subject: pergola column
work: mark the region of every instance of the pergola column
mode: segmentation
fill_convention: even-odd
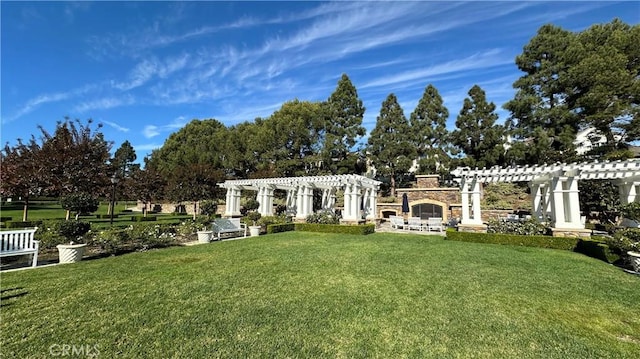
[[[296,194],[296,218],[299,219],[306,219],[307,214],[306,211],[305,201],[306,199],[305,195],[306,185],[299,185]]]
[[[308,215],[313,213],[313,187],[310,186],[306,186],[305,189],[306,190],[304,198],[305,211],[306,213],[305,217]]]
[[[351,212],[353,221],[354,220],[359,220],[363,217],[361,215],[362,201],[362,197],[361,190],[360,186],[356,183],[355,182],[352,186],[352,212]]]
[[[532,213],[534,217],[539,220],[543,219],[542,208],[543,207],[542,200],[543,198],[542,193],[542,189],[543,185],[539,183],[528,183],[531,190],[532,202]]]
[[[352,191],[351,187],[352,187],[351,183],[347,183],[345,186],[344,195],[344,209],[342,215],[343,219],[351,219],[352,217],[351,210],[352,212]]]
[[[474,178],[471,195],[472,197],[472,209],[473,211],[472,216],[472,220],[474,224],[482,224],[481,213],[481,184],[479,180]]]
[[[621,204],[624,205],[635,202],[640,202],[640,181],[624,181],[619,184],[620,200]]]
[[[462,217],[461,224],[466,225],[482,225],[480,202],[480,196],[481,192],[480,187],[480,182],[477,178],[473,178],[469,184],[469,178],[463,178],[461,191],[462,197]],[[471,206],[471,212],[470,209],[470,204]]]
[[[552,180],[552,211],[554,219],[554,228],[561,229],[584,229],[584,224],[581,223],[580,213],[579,198],[578,181],[576,177],[554,177]]]
[[[461,207],[462,213],[461,224],[470,224],[470,220],[469,199],[469,186],[468,179],[464,176],[461,180]]]
[[[286,191],[286,213],[289,215],[295,215],[297,212],[297,207],[296,202],[297,196],[296,197],[297,192],[297,189],[290,189]]]
[[[258,188],[257,201],[260,203],[258,211],[261,215],[265,216],[269,216],[273,215],[273,197],[274,189],[267,186],[263,186]]]
[[[232,187],[228,187],[227,189],[225,207],[225,216],[230,217],[237,216],[241,216],[240,209],[240,190],[236,188]]]

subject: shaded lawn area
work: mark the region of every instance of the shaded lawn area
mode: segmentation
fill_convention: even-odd
[[[48,357],[51,345],[86,345],[98,348],[101,357],[207,358],[212,357],[400,357],[637,358],[640,351],[640,279],[598,260],[567,251],[446,241],[438,237],[381,233],[365,236],[289,232],[253,238],[130,254],[75,264],[1,274],[2,299],[0,348],[3,357]]]

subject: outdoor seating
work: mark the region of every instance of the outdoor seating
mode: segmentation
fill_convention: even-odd
[[[408,220],[408,226],[409,230],[415,229],[418,230],[422,230],[422,222],[420,218],[421,217],[410,217]]]
[[[221,239],[221,234],[244,234],[244,237],[247,237],[247,228],[245,223],[241,223],[239,218],[231,218],[227,219],[223,218],[218,218],[214,220],[212,226],[212,230],[214,233],[214,238]]]
[[[438,217],[432,217],[427,219],[427,230],[430,231],[434,230],[443,231],[443,229],[442,218]]]
[[[29,229],[25,229],[5,231],[0,231],[1,242],[0,247],[0,257],[24,255],[32,255],[32,267],[36,267],[37,263],[39,246],[39,241],[34,240],[34,235],[37,229],[38,228],[33,228]]]
[[[397,229],[404,229],[406,225],[405,226],[404,220],[402,217],[396,216],[390,216],[389,218],[391,223],[391,227]]]

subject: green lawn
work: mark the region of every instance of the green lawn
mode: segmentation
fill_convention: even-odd
[[[336,357],[421,358],[638,358],[640,353],[640,278],[600,261],[569,251],[445,241],[438,237],[379,233],[367,236],[353,236],[292,232],[190,247],[171,248],[33,270],[2,273],[1,357],[49,357],[51,348],[59,349],[61,345],[97,347],[100,357],[199,358],[221,357],[230,358]]]

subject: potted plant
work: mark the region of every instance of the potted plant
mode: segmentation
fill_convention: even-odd
[[[249,226],[250,234],[252,236],[258,236],[260,233],[261,226],[258,226],[256,222],[261,218],[261,214],[257,210],[260,205],[258,201],[254,199],[250,199],[245,203],[244,208],[247,212],[246,217],[249,221],[252,221],[253,225]]]
[[[631,266],[635,272],[640,272],[640,202],[632,202],[620,207],[620,213],[623,219],[619,226],[626,227],[616,232],[614,236],[621,244],[622,242],[621,248],[626,251],[627,259]]]
[[[200,212],[202,216],[196,220],[197,225],[199,229],[197,232],[198,242],[201,243],[208,243],[212,240],[213,232],[210,227],[211,222],[212,218],[215,214],[217,209],[217,205],[214,201],[210,200],[205,201],[201,201],[200,206]]]
[[[83,257],[87,245],[85,241],[85,236],[90,230],[90,223],[74,220],[65,220],[60,223],[58,231],[60,235],[66,239],[70,244],[61,244],[56,246],[59,252],[59,263],[72,263],[80,261]]]
[[[248,220],[252,221],[253,225],[249,226],[250,235],[253,236],[259,236],[261,230],[261,226],[257,225],[257,221],[261,218],[261,214],[259,212],[253,211],[248,213],[246,217],[247,217]]]

